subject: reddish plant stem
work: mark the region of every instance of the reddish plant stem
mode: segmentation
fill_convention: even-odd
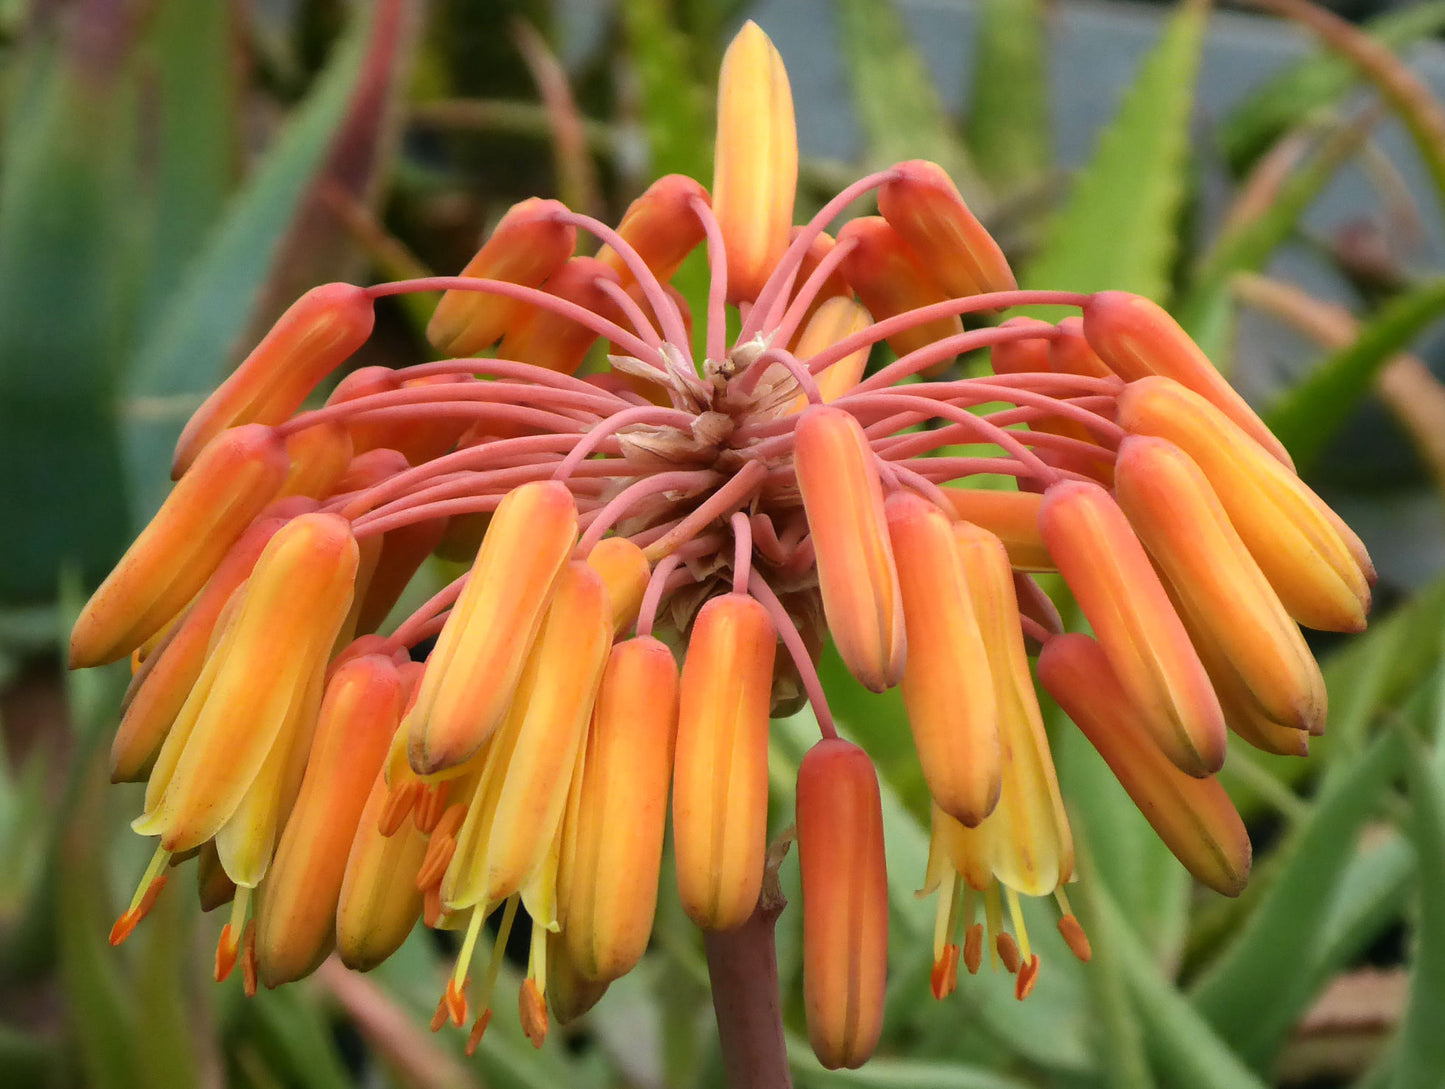
[[[762,891],[753,915],[740,927],[730,931],[708,931],[703,934],[723,1060],[730,1089],[792,1089],[782,1019],[774,933],[776,922],[786,902],[777,883],[775,861],[765,874]]]

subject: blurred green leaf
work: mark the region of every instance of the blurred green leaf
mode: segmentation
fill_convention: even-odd
[[[138,520],[148,519],[165,494],[173,445],[187,416],[222,374],[264,288],[275,257],[311,180],[321,165],[345,116],[365,57],[369,36],[382,8],[376,6],[365,19],[359,15],[302,106],[294,114],[261,165],[228,206],[226,216],[152,330],[140,346],[121,387],[125,465],[133,489],[132,506]]]
[[[335,1045],[327,1023],[304,988],[283,987],[272,990],[261,989],[253,999],[240,999],[241,1022],[238,1027],[266,1058],[273,1070],[285,1072],[297,1083],[312,1089],[352,1089],[352,1083]],[[240,979],[233,979],[228,986],[239,989]]]
[[[1426,1089],[1437,1084],[1445,1064],[1445,1034],[1440,1033],[1445,1021],[1445,744],[1445,669],[1435,695],[1434,752],[1412,738],[1406,769],[1411,816],[1406,830],[1414,846],[1418,873],[1419,910],[1415,923],[1409,1003],[1397,1045],[1394,1084],[1397,1089]]]
[[[628,38],[629,55],[635,66],[641,94],[642,121],[647,134],[651,160],[648,173],[653,177],[676,172],[705,181],[712,176],[713,141],[709,138],[713,128],[710,83],[700,80],[692,41],[671,21],[669,5],[658,0],[623,0],[620,10]]]
[[[980,172],[997,192],[1010,192],[1019,185],[1040,179],[1050,165],[1049,93],[1050,87],[1044,2],[1040,0],[985,0],[979,5],[973,88],[965,137]]]
[[[1362,147],[1374,122],[1371,116],[1337,128],[1322,139],[1306,161],[1292,172],[1260,214],[1221,235],[1202,257],[1190,279],[1190,286],[1175,315],[1210,357],[1217,359],[1228,346],[1232,305],[1229,279],[1238,272],[1259,270],[1275,250],[1296,230],[1301,217],[1338,171]]]
[[[936,162],[948,172],[967,202],[987,203],[977,169],[942,104],[926,64],[914,46],[898,10],[890,0],[839,0],[836,6],[843,55],[853,91],[853,99],[864,137],[866,161],[870,168],[883,168],[901,160],[921,158]]]
[[[1312,52],[1301,61],[1279,73],[1234,108],[1219,127],[1218,143],[1233,170],[1241,171],[1289,129],[1297,125],[1313,111],[1330,107],[1355,85],[1358,75],[1350,64],[1334,54]],[[1365,24],[1372,37],[1387,48],[1398,49],[1445,29],[1445,1],[1424,0],[1381,15]]]
[[[109,20],[99,20],[92,40],[77,32],[41,49],[7,116],[0,179],[0,392],[0,459],[7,468],[6,517],[0,519],[0,600],[37,601],[53,595],[60,567],[75,562],[93,579],[112,561],[127,524],[111,396],[134,288],[135,240],[130,209],[134,197],[135,89],[127,63],[129,39]]]
[[[801,1087],[817,1087],[821,1089],[841,1089],[847,1085],[871,1089],[1025,1089],[1030,1083],[1005,1076],[990,1070],[954,1062],[880,1058],[872,1058],[860,1069],[853,1071],[829,1071],[821,1068],[806,1041],[791,1036],[788,1041],[788,1051],[796,1082]]]
[[[1398,736],[1391,734],[1378,738],[1358,762],[1332,764],[1309,818],[1301,825],[1292,842],[1285,847],[1286,860],[1237,937],[1199,981],[1191,996],[1196,1008],[1254,1069],[1266,1070],[1296,1020],[1313,998],[1317,981],[1300,971],[1318,944],[1345,865],[1354,852],[1358,832],[1398,770],[1404,749]]]
[[[149,273],[141,310],[144,324],[153,320],[185,269],[223,214],[227,196],[237,180],[241,147],[237,139],[239,83],[233,39],[239,17],[231,0],[199,4],[190,0],[164,0],[153,14],[147,43],[154,58],[155,94],[153,197],[149,203]]]
[[[1023,286],[1081,291],[1128,290],[1164,302],[1179,239],[1177,220],[1185,189],[1194,80],[1206,23],[1206,3],[1188,0],[1171,17],[1161,37],[1142,64],[1113,121],[1103,130],[1091,160],[1074,180],[1067,203],[1047,234],[1041,251],[1024,270]]]
[[[1356,342],[1331,354],[1268,407],[1264,420],[1289,450],[1301,472],[1306,473],[1367,392],[1376,374],[1395,354],[1407,348],[1430,324],[1445,314],[1445,278],[1433,278],[1395,298],[1363,323]]]
[[[1161,1083],[1173,1089],[1264,1089],[1264,1083],[1252,1074],[1191,1005],[1162,974],[1136,936],[1131,933],[1117,905],[1101,887],[1094,895],[1095,914],[1089,920],[1090,929],[1100,934],[1108,947],[1115,950],[1146,1031],[1146,1043]]]

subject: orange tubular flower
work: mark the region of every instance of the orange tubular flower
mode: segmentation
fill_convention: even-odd
[[[336,943],[338,954],[348,968],[364,971],[377,966],[399,948],[421,915],[423,894],[417,887],[417,876],[427,852],[428,839],[408,821],[389,836],[383,835],[378,826],[390,794],[384,775],[379,772],[374,778],[345,861],[345,868],[336,911]]]
[[[366,801],[400,719],[403,687],[396,663],[378,654],[354,658],[337,669],[327,687],[300,792],[283,833],[257,905],[256,943],[261,981],[271,987],[310,974],[334,945],[335,918],[349,851]]]
[[[163,505],[87,603],[73,629],[70,644],[71,668],[103,664],[120,658],[142,644],[182,610],[208,580],[233,543],[276,496],[286,476],[287,462],[284,445],[269,427],[255,425],[235,428],[208,447],[191,472],[174,488]]]
[[[827,619],[844,662],[864,686],[880,692],[902,680],[907,648],[901,593],[884,517],[881,486],[868,443],[855,417],[843,410],[817,405],[802,413],[796,428],[795,466],[817,558],[818,577]]]
[[[1319,498],[1297,476],[1279,464],[1209,401],[1167,378],[1148,378],[1131,383],[1119,398],[1119,422],[1128,432],[1167,439],[1195,461],[1223,504],[1233,526],[1293,619],[1308,627],[1336,631],[1358,631],[1364,628],[1371,597],[1369,583],[1374,571],[1357,538],[1341,525]]]
[[[852,298],[852,290],[843,274],[835,267],[832,273],[827,276],[817,294],[804,313],[800,328],[806,329],[821,306],[833,298]],[[812,240],[802,260],[794,283],[800,286],[805,284],[821,262],[836,248],[836,240],[826,232],[819,232]],[[795,227],[790,233],[790,243],[798,236],[802,228]],[[795,349],[795,354],[802,358],[806,358],[806,353]]]
[[[1121,507],[1183,604],[1181,612],[1194,619],[1199,635],[1194,645],[1208,644],[1234,670],[1267,716],[1277,722],[1316,732],[1323,727],[1327,701],[1323,677],[1300,632],[1229,521],[1227,514],[1201,471],[1188,456],[1166,440],[1133,435],[1122,443],[1118,454],[1117,495]]]
[[[1103,646],[1125,690],[1145,715],[1158,743],[1181,770],[1200,777],[1220,768],[1225,755],[1225,727],[1219,703],[1204,669],[1141,544],[1113,499],[1098,486],[1071,481],[1055,484],[1047,491],[1039,519],[1045,542]]]
[[[930,276],[929,272],[891,224],[881,217],[864,217],[850,221],[839,233],[838,244],[852,247],[840,266],[861,301],[875,320],[890,318],[912,309],[946,301],[949,297]],[[955,316],[938,319],[901,331],[886,339],[896,355],[902,356],[963,331],[961,320]],[[946,362],[930,369],[935,372],[946,366]]]
[[[1238,815],[1216,778],[1195,778],[1181,772],[1154,743],[1145,712],[1123,688],[1105,652],[1087,636],[1072,633],[1049,641],[1039,660],[1039,680],[1091,742],[1166,845],[1196,878],[1225,895],[1238,896],[1247,880],[1251,856],[1249,839]]]
[[[442,901],[451,909],[494,904],[521,890],[541,867],[560,826],[577,757],[610,648],[612,628],[610,599],[600,574],[576,560],[560,572],[549,609],[517,685],[512,707],[490,746],[476,791],[458,836],[455,856],[442,885]]]
[[[967,488],[949,488],[944,490],[956,519],[969,522],[987,530],[1002,541],[1007,551],[1010,563],[1016,571],[1052,571],[1057,569],[1039,531],[1039,513],[1044,497],[1038,493]]]
[[[330,495],[350,466],[353,454],[350,433],[343,424],[331,421],[295,432],[285,442],[290,469],[279,493],[279,497],[300,496],[323,498]]]
[[[415,706],[408,715],[410,760],[417,772],[427,774],[460,765],[480,748],[506,714],[529,650],[541,624],[554,578],[559,573],[576,539],[577,511],[568,489],[555,483],[536,483],[517,488],[498,507],[463,592],[442,631],[431,657]],[[509,638],[495,638],[498,631],[511,633]]]
[[[293,304],[249,356],[200,407],[183,430],[176,448],[171,478],[180,480],[210,441],[225,429],[252,423],[276,425],[292,415],[310,392],[368,340],[374,323],[373,302],[365,290],[342,282],[315,287]]]
[[[805,1005],[810,1041],[822,1064],[829,1069],[858,1068],[871,1056],[881,1033],[887,962],[888,928],[888,890],[879,787],[871,759],[857,746],[839,739],[824,739],[810,750],[799,767],[797,791],[797,829],[803,900]]]
[[[884,504],[890,537],[899,572],[909,651],[901,688],[921,766],[932,798],[943,811],[969,826],[977,826],[997,805],[1001,783],[998,714],[986,651],[948,518],[934,505],[912,493],[897,492]]]
[[[706,929],[727,930],[745,923],[756,905],[763,875],[768,795],[767,752],[769,706],[777,633],[765,609],[751,598],[735,593],[710,599],[697,614],[681,677],[679,720],[674,770],[673,827],[679,891],[684,908],[697,925]]]
[[[600,574],[608,590],[612,607],[614,637],[623,633],[634,625],[651,573],[650,566],[642,549],[628,538],[612,537],[601,541],[587,554],[586,563]]]
[[[796,186],[798,153],[791,90],[782,60],[769,37],[750,20],[733,40],[723,58],[718,99],[718,116],[712,203],[727,249],[728,301],[733,302],[754,300],[788,245]]]
[[[346,522],[333,514],[307,514],[294,519],[274,535],[257,562],[230,623],[209,653],[207,663],[164,743],[147,786],[145,812],[132,826],[143,835],[160,835],[165,851],[186,852],[218,834],[238,814],[256,782],[279,791],[297,731],[310,732],[305,710],[320,698],[321,679],[329,652],[351,602],[358,549]],[[266,863],[258,858],[248,858],[250,874],[240,875],[229,864],[226,871],[241,885]],[[271,843],[248,843],[248,855],[259,853],[269,860]],[[270,831],[275,834],[276,812],[270,807]],[[219,842],[223,862],[227,862],[227,843]],[[266,829],[251,827],[247,832],[264,837]]]
[[[1130,383],[1155,374],[1171,378],[1208,401],[1290,471],[1294,466],[1286,449],[1169,314],[1151,300],[1124,292],[1103,292],[1093,295],[1083,310],[1083,331],[1093,349],[1110,369]]]
[[[633,248],[653,275],[664,284],[674,275],[684,260],[704,238],[704,226],[690,204],[694,199],[710,205],[710,197],[705,187],[685,175],[671,174],[658,179],[629,206],[617,228],[618,235]],[[629,266],[610,245],[603,245],[596,258],[614,271],[625,289],[636,283],[636,277]]]
[[[559,916],[570,963],[583,980],[606,982],[624,975],[635,965],[648,945],[655,911],[668,795],[676,741],[679,682],[678,668],[668,647],[653,637],[639,637],[616,645],[607,663],[568,811],[559,876]]]
[[[568,210],[558,202],[532,197],[513,206],[499,222],[491,236],[463,270],[463,276],[508,282],[535,289],[560,270],[576,249],[576,228],[557,218]],[[525,304],[501,296],[453,289],[443,295],[427,328],[428,339],[439,351],[456,356],[471,355],[498,341],[523,311]]]
[[[597,334],[571,319],[533,307],[526,307],[513,322],[503,337],[497,352],[499,358],[522,361],[570,376],[580,367],[590,348],[597,340]],[[546,293],[596,312],[610,305],[610,298],[600,284],[606,282],[620,285],[619,277],[607,264],[595,258],[572,257],[542,285]]]
[[[878,192],[878,205],[883,218],[893,227],[948,296],[961,296],[1014,289],[1018,284],[998,244],[968,209],[946,172],[936,164],[921,159],[897,164]]]
[[[152,654],[134,678],[111,750],[112,782],[143,781],[149,774],[167,734],[201,672],[220,617],[236,589],[246,581],[268,542],[286,522],[288,509],[302,503],[314,507],[305,500],[291,500],[266,512],[247,529],[232,547],[164,644]]]
[[[867,311],[850,297],[836,296],[823,301],[808,319],[793,352],[798,358],[807,358],[868,327],[873,322]],[[824,403],[831,402],[852,389],[862,377],[869,353],[865,346],[844,357],[816,377]],[[806,398],[799,398],[795,411],[801,411],[807,406]]]

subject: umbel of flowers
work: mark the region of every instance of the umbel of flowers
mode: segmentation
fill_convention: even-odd
[[[904,162],[849,186],[804,226],[792,225],[797,153],[788,78],[767,36],[749,23],[723,61],[714,187],[666,176],[636,200],[615,229],[550,200],[525,200],[506,215],[461,276],[359,287],[329,284],[304,295],[188,423],[176,449],[173,493],[84,609],[71,638],[74,667],[130,657],[135,671],[111,754],[114,779],[148,784],[135,830],[160,844],[111,940],[123,941],[184,859],[196,856],[202,903],[232,905],[216,953],[218,979],[240,964],[248,990],[303,978],[333,951],[361,971],[384,961],[418,921],[464,933],[434,1024],[471,1022],[474,1047],[490,1019],[500,958],[519,908],[531,918],[531,954],[518,1005],[527,1034],[540,1046],[551,1016],[574,1019],[638,962],[650,939],[669,802],[681,904],[702,929],[737,928],[758,905],[767,845],[769,718],[811,704],[823,738],[801,763],[796,796],[809,1035],[826,1066],[861,1065],[879,1038],[886,973],[887,877],[877,778],[867,753],[837,736],[815,666],[825,638],[868,689],[901,688],[934,814],[925,891],[938,893],[933,992],[941,999],[988,958],[1025,998],[1041,970],[1018,910],[1020,896],[1055,898],[1065,941],[1084,960],[1090,947],[1064,893],[1075,872],[1072,843],[1030,670],[1087,736],[1180,862],[1212,889],[1238,894],[1249,872],[1250,842],[1218,780],[1228,730],[1266,751],[1302,755],[1326,722],[1325,686],[1297,625],[1342,632],[1363,628],[1374,573],[1359,540],[1294,473],[1288,454],[1169,316],[1131,294],[1019,291],[1002,254],[935,164]],[[378,297],[441,290],[429,337],[445,360],[347,372],[321,408],[302,405],[368,338]],[[431,553],[475,556],[468,573],[379,635],[407,583]],[[668,280],[700,244],[711,265],[702,360],[692,355],[691,314]],[[1093,632],[1067,635],[1032,573],[1060,572]],[[1079,310],[1056,325],[1019,317],[965,331],[960,316],[1057,303]],[[871,193],[880,212],[825,233],[848,205]],[[993,373],[959,378],[954,359],[987,347]],[[897,360],[865,376],[870,347],[886,340]],[[980,474],[1013,476],[1017,490],[983,490]],[[493,912],[501,918],[490,953],[476,949]],[[742,330],[727,342],[729,305]],[[579,256],[579,232],[601,247]]]

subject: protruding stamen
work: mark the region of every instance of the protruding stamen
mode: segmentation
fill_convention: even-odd
[[[413,818],[418,830],[424,833],[430,833],[434,831],[447,806],[450,782],[448,779],[429,784],[424,784],[413,810]]]
[[[396,833],[408,815],[410,815],[423,790],[423,783],[410,775],[405,775],[404,781],[393,785],[390,791],[379,821],[379,829],[382,835],[388,837]]]
[[[931,974],[930,983],[933,996],[940,1001],[948,997],[957,987],[957,972],[960,950],[958,944],[950,943],[944,946],[941,957],[935,961]]]
[[[469,1057],[474,1055],[490,1023],[492,1016],[492,1010],[488,1007],[478,1016],[473,1025],[465,1046],[464,1053]]]
[[[973,923],[967,927],[963,952],[963,960],[970,974],[977,974],[981,966],[984,936],[984,926],[980,923]]]
[[[159,846],[142,876],[128,908],[117,920],[110,933],[109,942],[113,947],[123,943],[153,907],[168,879],[163,871],[169,862],[172,853]]]
[[[1005,969],[1012,974],[1017,974],[1022,964],[1022,958],[1018,945],[1012,936],[1006,932],[999,932],[994,939],[994,948]]]
[[[1017,891],[1010,886],[1003,886],[1012,925],[1016,934],[1022,960],[1028,961],[1032,953]]]
[[[244,886],[238,886],[232,905],[232,912],[229,920],[222,930],[218,942],[214,966],[214,978],[218,983],[227,979],[233,970],[240,955],[242,942],[245,936],[246,921],[252,889]]]
[[[1032,991],[1036,983],[1040,967],[1040,959],[1036,953],[1026,963],[1022,965],[1018,973],[1015,988],[1015,997],[1020,1001],[1026,999]]]
[[[541,1049],[548,1031],[548,1021],[545,1000],[542,991],[533,978],[529,977],[524,980],[519,993],[519,1014],[523,1030],[535,1048]]]
[[[241,946],[240,962],[242,970],[243,992],[249,998],[256,996],[258,985],[258,959],[256,943],[256,926],[254,918],[246,924]]]
[[[1000,952],[997,945],[997,939],[1003,933],[1002,924],[1002,908],[997,882],[990,884],[984,891],[986,929],[987,942],[990,953],[991,966],[996,971],[1000,963]]]
[[[1059,932],[1070,949],[1081,962],[1088,962],[1092,955],[1091,946],[1084,930],[1077,917],[1071,914],[1064,914],[1058,921]]]

